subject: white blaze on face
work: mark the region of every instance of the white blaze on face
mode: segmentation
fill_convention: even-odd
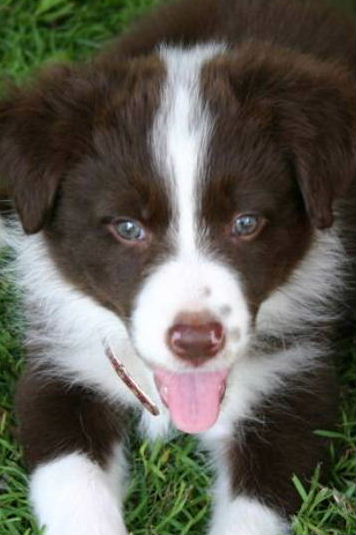
[[[147,279],[138,295],[132,318],[132,331],[135,344],[140,355],[156,369],[167,370],[176,374],[187,370],[188,365],[177,358],[167,346],[167,333],[179,314],[206,311],[224,326],[226,341],[223,351],[194,373],[197,378],[204,372],[221,372],[230,368],[237,357],[246,348],[250,318],[238,276],[231,268],[215,259],[201,245],[203,232],[197,219],[199,181],[204,175],[204,166],[207,160],[207,152],[213,126],[213,121],[200,96],[200,73],[204,63],[221,52],[224,47],[214,44],[187,49],[175,48],[161,48],[160,55],[166,67],[167,74],[161,97],[161,104],[156,116],[150,140],[154,159],[162,179],[167,182],[174,214],[170,230],[170,238],[174,252],[170,258],[155,269]],[[183,380],[180,374],[179,389],[177,381],[173,386],[182,397],[189,395],[191,388]],[[174,421],[185,415],[175,413],[174,402],[170,408]],[[218,385],[213,396],[212,404],[218,403]],[[171,372],[166,378],[165,388],[170,383],[173,392]],[[186,430],[200,430],[199,425],[186,425]],[[204,418],[199,413],[200,407],[196,406],[197,418],[201,424]],[[217,378],[211,374],[211,385]],[[190,398],[189,403],[193,406],[196,400]],[[159,377],[165,383],[165,375]],[[205,376],[207,391],[209,382]]]
[[[152,135],[154,155],[162,176],[171,183],[171,190],[177,218],[176,225],[176,243],[179,255],[189,257],[197,254],[196,245],[197,230],[195,221],[197,198],[197,180],[199,176],[199,172],[203,167],[212,127],[211,119],[200,98],[200,73],[203,63],[220,52],[222,48],[214,44],[209,46],[199,46],[192,49],[166,48],[161,48],[161,56],[166,66],[167,72],[166,86],[163,91],[161,107],[158,112],[155,122]]]

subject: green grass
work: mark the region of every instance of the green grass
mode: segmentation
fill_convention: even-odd
[[[3,76],[20,80],[45,62],[86,57],[97,49],[101,43],[122,30],[132,19],[155,2],[151,0],[0,0],[0,56]],[[130,449],[132,470],[126,507],[126,517],[129,528],[135,535],[203,533],[209,514],[211,500],[209,489],[211,478],[204,455],[197,450],[194,438],[181,437],[166,444],[148,445],[133,437]],[[319,470],[317,466],[313,481],[303,486],[296,477],[294,482],[303,499],[303,505],[293,522],[296,535],[352,535],[356,532],[355,511],[355,402],[353,392],[355,381],[355,352],[347,342],[345,347],[341,347],[338,367],[342,393],[342,398],[337,432],[329,433],[332,439],[330,454],[332,469],[328,482],[319,483]],[[15,440],[15,425],[12,403],[15,385],[21,369],[23,356],[22,337],[23,328],[16,290],[5,276],[0,281],[0,535],[36,535],[40,533],[27,503],[27,476],[23,465],[21,449]],[[8,262],[8,254],[3,253],[0,262],[4,264]],[[338,5],[351,6],[351,0],[345,0]]]

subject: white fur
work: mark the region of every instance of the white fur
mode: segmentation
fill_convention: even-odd
[[[217,261],[201,248],[205,230],[197,228],[196,213],[199,202],[198,189],[203,174],[206,156],[213,124],[212,118],[203,103],[200,92],[200,72],[205,62],[218,54],[225,48],[221,45],[210,44],[186,49],[161,47],[160,54],[168,72],[162,95],[162,101],[155,120],[151,137],[154,156],[161,174],[167,181],[175,214],[171,227],[171,241],[175,251],[170,259],[157,268],[147,280],[138,295],[132,318],[134,343],[141,356],[154,367],[165,367],[176,371],[187,367],[171,353],[166,343],[166,334],[179,313],[208,311],[222,323],[226,332],[226,346],[219,358],[207,365],[206,369],[229,368],[236,357],[245,349],[248,339],[250,317],[239,277],[226,266]],[[222,311],[228,307],[231,311],[226,319]],[[239,337],[233,335],[238,329]]]
[[[186,364],[174,357],[166,344],[165,335],[169,328],[174,324],[174,320],[179,312],[195,312],[201,310],[208,310],[224,325],[226,333],[226,343],[223,353],[217,358],[206,364],[206,369],[214,369],[229,368],[237,357],[246,349],[249,333],[249,315],[245,299],[242,292],[238,278],[228,267],[221,264],[207,259],[193,257],[191,261],[187,259],[183,261],[178,258],[165,263],[154,272],[145,283],[138,295],[134,312],[132,317],[133,333],[135,344],[141,356],[153,366],[161,366],[177,370],[187,368]],[[227,305],[232,309],[228,317],[224,317],[222,311]],[[237,326],[239,330],[239,336],[236,340],[232,335]],[[210,295],[204,295],[204,287],[210,288]]]
[[[32,474],[30,482],[30,493],[35,512],[41,525],[46,525],[46,535],[128,535],[122,517],[120,504],[122,495],[113,476],[116,476],[120,466],[118,461],[115,472],[105,471],[88,459],[83,453],[71,453],[38,466]]]
[[[235,498],[232,498],[225,482],[217,486],[215,494],[216,499],[211,526],[209,531],[209,535],[288,535],[290,532],[289,523],[277,513],[256,499],[241,495]]]
[[[336,225],[330,230],[316,231],[313,244],[309,251],[291,275],[289,281],[277,289],[261,306],[257,320],[257,331],[277,335],[292,331],[295,333],[308,334],[318,326],[325,325],[336,319],[337,303],[342,304],[342,298],[345,287],[345,273],[348,268],[347,262],[348,258],[337,232],[337,226]]]
[[[135,398],[117,377],[104,352],[104,344],[109,343],[132,374],[139,373],[137,358],[130,344],[124,324],[118,317],[66,282],[50,257],[43,237],[39,234],[20,238],[17,272],[24,294],[26,309],[30,312],[29,321],[28,344],[42,345],[42,350],[37,352],[33,356],[40,363],[47,360],[54,373],[63,374],[72,380],[96,386],[105,394],[135,404]]]
[[[197,199],[197,186],[199,182],[199,174],[204,170],[204,163],[213,125],[212,119],[208,110],[203,103],[200,92],[200,73],[204,63],[223,51],[225,47],[215,43],[211,43],[186,49],[174,47],[161,47],[160,54],[167,71],[167,76],[164,89],[161,97],[161,104],[154,123],[152,135],[153,154],[163,177],[171,182],[171,190],[176,204],[177,218],[177,231],[176,238],[179,255],[190,257],[191,253],[196,253],[197,243],[197,228],[195,219]]]
[[[115,315],[75,288],[63,278],[50,256],[44,239],[41,233],[29,236],[25,236],[16,222],[9,231],[12,246],[17,253],[14,275],[23,294],[28,326],[27,345],[39,347],[33,355],[33,362],[39,364],[47,362],[46,375],[65,377],[68,382],[86,384],[96,388],[113,401],[118,401],[138,408],[142,408],[134,395],[117,376],[105,354],[105,344],[109,344],[135,380],[160,408],[160,417],[155,417],[145,411],[141,428],[154,438],[166,434],[169,428],[168,412],[162,403],[154,383],[153,374],[140,359],[132,345],[123,322]]]
[[[227,467],[219,454],[216,458],[218,470],[218,475],[213,490],[214,501],[212,518],[210,524],[209,535],[288,535],[290,532],[290,527],[288,521],[272,509],[263,504],[259,499],[241,494],[237,496],[232,496],[230,479]]]

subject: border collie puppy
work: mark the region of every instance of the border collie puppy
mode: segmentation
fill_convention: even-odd
[[[353,30],[344,19],[315,3],[278,0],[184,0],[157,9],[89,64],[57,67],[46,73],[30,87],[13,91],[1,102],[0,167],[2,176],[7,178],[20,221],[10,233],[17,252],[17,278],[23,290],[28,322],[28,364],[18,388],[17,405],[21,438],[31,471],[30,492],[35,512],[49,535],[126,535],[122,512],[124,458],[121,441],[133,412],[141,412],[140,429],[153,439],[169,432],[171,428],[198,435],[216,463],[215,501],[210,535],[281,535],[289,533],[289,517],[298,507],[298,497],[291,481],[292,474],[308,478],[322,457],[323,441],[313,430],[331,427],[334,415],[333,341],[340,322],[350,315],[350,287],[356,238],[354,162],[355,96],[352,74]],[[126,382],[136,382],[143,394],[117,377],[113,363]]]

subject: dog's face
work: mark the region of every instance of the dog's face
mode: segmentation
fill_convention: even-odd
[[[270,59],[266,51],[247,47],[236,56],[217,47],[201,47],[187,51],[167,50],[110,69],[99,65],[88,72],[61,70],[45,78],[36,89],[19,95],[3,105],[2,120],[4,127],[2,150],[5,171],[11,180],[15,201],[27,233],[43,229],[52,255],[63,274],[83,291],[116,313],[125,323],[138,354],[155,372],[158,386],[178,427],[188,431],[201,431],[211,426],[217,415],[226,377],[235,360],[244,354],[261,303],[288,278],[309,247],[314,227],[326,227],[332,224],[331,202],[352,174],[352,105],[347,76],[340,72],[335,84],[326,65],[315,65],[274,51]],[[195,417],[188,413],[195,402]]]

